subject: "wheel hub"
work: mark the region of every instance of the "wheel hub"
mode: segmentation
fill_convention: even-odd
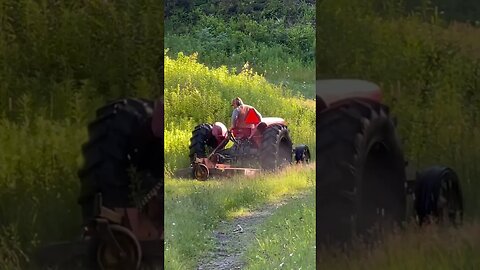
[[[205,181],[208,179],[209,175],[209,170],[206,165],[202,164],[194,164],[193,169],[194,178],[200,181]]]

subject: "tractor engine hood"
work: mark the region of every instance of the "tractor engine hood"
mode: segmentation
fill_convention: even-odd
[[[336,102],[342,100],[353,98],[366,98],[371,99],[377,101],[381,101],[381,94],[380,87],[374,83],[368,81],[353,79],[329,79],[325,80],[316,80],[316,93],[317,99],[322,100],[326,108],[327,107]]]

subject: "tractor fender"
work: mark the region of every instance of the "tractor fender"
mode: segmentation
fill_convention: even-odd
[[[252,134],[255,135],[259,135],[263,133],[267,128],[273,125],[278,125],[287,126],[287,122],[282,118],[274,117],[264,117],[260,123],[253,129]]]
[[[282,118],[276,117],[263,117],[261,123],[263,123],[267,127],[278,124],[286,126],[287,125],[286,121]]]
[[[215,138],[217,142],[218,143],[222,142],[227,136],[228,130],[226,126],[223,123],[219,122],[215,122],[212,126],[212,134]]]
[[[368,81],[353,79],[330,79],[326,80],[317,80],[316,85],[316,95],[318,110],[321,111],[340,102],[347,100],[359,98],[364,99],[368,99],[373,101],[380,102],[382,98],[380,87],[374,83]]]

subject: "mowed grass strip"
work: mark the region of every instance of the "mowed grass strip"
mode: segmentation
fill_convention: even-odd
[[[372,249],[359,244],[351,249],[349,254],[331,250],[320,249],[320,261],[318,265],[319,269],[344,270],[348,269],[355,270],[401,270],[405,269],[414,270],[450,270],[459,269],[457,270],[477,269],[480,265],[480,226],[479,222],[471,222],[457,229],[450,227],[429,226],[421,228],[415,225],[411,225],[407,230],[386,236],[383,242]]]
[[[252,270],[271,269],[315,269],[315,256],[316,252],[315,243],[316,239],[315,234],[315,188],[311,187],[305,194],[280,208],[258,228],[255,242],[248,248],[245,258],[247,265],[246,269]]]
[[[309,166],[294,166],[276,174],[267,174],[254,178],[236,178],[203,182],[167,178],[165,185],[165,229],[166,233],[165,258],[165,269],[193,269],[201,258],[214,248],[213,231],[220,221],[232,218],[236,215],[267,203],[280,201],[284,196],[297,194],[314,188],[315,178],[314,164]]]

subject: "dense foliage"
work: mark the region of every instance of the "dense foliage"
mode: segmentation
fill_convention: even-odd
[[[288,1],[278,0],[264,1],[256,0],[247,2],[241,1],[170,1],[166,4],[165,37],[165,47],[169,49],[168,56],[175,57],[180,51],[188,55],[197,52],[199,62],[211,66],[217,67],[223,65],[234,68],[239,72],[246,62],[256,71],[264,75],[272,82],[285,84],[309,97],[313,97],[314,66],[315,56],[315,8],[314,1],[302,1],[296,0]]]
[[[20,110],[22,115],[32,116],[40,114],[55,119],[69,118],[74,110],[83,111],[82,118],[93,100],[98,105],[109,99],[131,95],[150,96],[157,96],[162,90],[163,30],[163,7],[161,1],[149,0],[133,1],[59,1],[53,0],[39,1],[33,0],[9,1],[0,3],[0,62],[3,66],[0,70],[0,115],[4,114],[11,119],[17,118]],[[23,107],[28,107],[28,112],[22,111]]]

